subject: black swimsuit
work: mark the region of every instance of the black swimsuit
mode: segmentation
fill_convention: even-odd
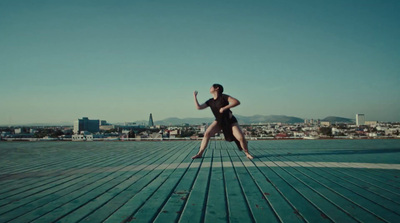
[[[218,125],[222,130],[224,134],[225,140],[230,142],[233,141],[237,141],[232,132],[232,125],[238,122],[237,120],[232,114],[231,110],[229,109],[226,110],[222,113],[219,112],[221,108],[227,106],[225,105],[229,105],[229,101],[228,100],[229,96],[224,94],[218,96],[218,98],[214,100],[213,98],[209,99],[206,103],[211,109],[216,119]]]

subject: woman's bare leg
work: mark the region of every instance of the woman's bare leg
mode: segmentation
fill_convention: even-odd
[[[216,121],[214,121],[207,129],[202,140],[201,145],[199,151],[196,155],[192,157],[192,159],[201,158],[203,153],[206,148],[211,137],[215,135],[215,134],[221,130],[219,126],[218,126]]]
[[[234,136],[239,142],[245,153],[247,158],[252,159],[253,159],[253,156],[249,153],[248,148],[247,142],[238,124],[236,122],[232,127],[232,131]]]

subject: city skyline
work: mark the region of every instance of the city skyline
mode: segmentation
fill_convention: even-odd
[[[170,117],[193,118],[213,117],[209,109],[196,111],[193,101],[193,91],[198,90],[200,104],[212,96],[207,92],[213,83],[223,84],[226,93],[240,100],[241,105],[232,109],[234,114],[245,116],[260,115],[283,115],[299,117],[305,119],[322,119],[328,116],[336,116],[354,119],[357,113],[365,114],[367,120],[399,122],[400,118],[400,62],[400,2],[396,1],[278,1],[200,1],[143,2],[139,1],[0,1],[0,84],[1,106],[0,125],[15,125],[29,123],[46,123],[71,122],[82,117],[92,117],[106,120],[112,123],[146,120],[151,112],[157,121]]]
[[[214,118],[212,117],[169,117],[162,119],[156,119],[151,125],[149,121],[153,118],[151,113],[149,120],[141,120],[114,122],[110,122],[98,117],[81,117],[76,119],[71,122],[64,121],[60,121],[53,123],[26,123],[6,125],[0,125],[0,127],[21,127],[44,126],[75,126],[77,121],[78,120],[87,119],[99,121],[99,126],[118,125],[127,126],[163,126],[178,125],[176,126],[185,125],[199,125],[212,122]],[[303,118],[294,116],[276,115],[261,115],[245,116],[237,115],[238,120],[240,125],[262,124],[283,123],[288,124],[311,123],[328,122],[332,124],[345,123],[347,124],[352,123],[358,126],[358,114],[355,114],[354,118],[341,117],[335,116],[327,116],[324,118]],[[361,114],[364,118],[364,124],[368,122],[368,125],[375,123],[387,124],[391,123],[395,124],[399,122],[388,122],[376,120],[365,120],[365,115]]]

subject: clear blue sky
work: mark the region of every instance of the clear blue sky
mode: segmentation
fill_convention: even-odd
[[[0,124],[45,123],[71,122],[83,116],[115,122],[146,120],[152,112],[155,121],[170,117],[213,117],[210,110],[196,111],[193,101],[193,91],[198,90],[200,103],[211,97],[208,91],[213,82],[223,84],[227,93],[240,100],[242,104],[233,110],[234,114],[245,115],[285,115],[316,119],[331,116],[354,118],[356,113],[364,113],[367,120],[390,121],[400,121],[400,0],[329,0],[223,1],[133,1],[114,1],[0,0]]]

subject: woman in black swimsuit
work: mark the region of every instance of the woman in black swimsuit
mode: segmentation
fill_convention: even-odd
[[[199,151],[192,159],[201,158],[204,151],[208,144],[210,138],[222,130],[224,134],[226,141],[235,141],[240,151],[243,149],[245,153],[247,158],[253,159],[248,150],[247,142],[239,126],[236,118],[232,114],[230,109],[241,104],[238,100],[228,95],[223,94],[223,89],[222,85],[215,84],[210,88],[210,92],[213,96],[213,97],[201,105],[198,103],[197,96],[197,91],[194,92],[194,99],[196,108],[200,110],[205,108],[210,107],[216,119],[207,129],[204,135]]]

